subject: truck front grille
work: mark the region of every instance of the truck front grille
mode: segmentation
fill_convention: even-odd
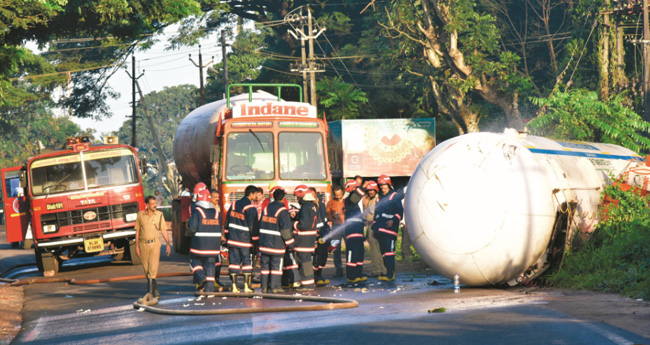
[[[133,213],[137,213],[139,210],[137,203],[128,203],[124,204],[87,208],[83,209],[44,214],[41,217],[41,224],[56,224],[58,229],[64,226],[76,225],[88,223],[94,223],[116,219],[124,220],[125,214]],[[95,219],[88,220],[84,218],[84,214],[90,211],[94,212],[96,215]],[[91,230],[92,226],[73,227],[73,231],[80,231]],[[100,227],[106,227],[108,223],[101,223]]]

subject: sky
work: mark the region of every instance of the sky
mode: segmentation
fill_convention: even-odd
[[[200,83],[199,76],[199,70],[189,59],[188,53],[192,55],[192,60],[198,64],[198,57],[199,49],[198,45],[190,47],[184,47],[177,50],[165,50],[166,40],[164,36],[146,52],[136,52],[136,75],[138,76],[145,71],[139,82],[144,95],[154,91],[161,91],[164,87],[168,87],[185,84],[191,84],[198,87]],[[127,119],[129,120],[132,113],[131,103],[132,97],[132,82],[125,69],[121,69],[110,77],[108,84],[120,94],[120,98],[107,100],[113,116],[102,120],[84,119],[71,117],[72,121],[78,124],[82,129],[91,128],[97,130],[96,137],[118,130]],[[201,40],[201,50],[204,66],[212,59],[214,64],[221,61],[221,48],[218,44],[220,34],[215,33]],[[174,26],[165,30],[165,36],[170,35],[178,28]],[[133,72],[130,55],[126,60],[129,73]],[[207,69],[204,69],[204,80],[207,75]],[[136,102],[141,97],[136,94]]]

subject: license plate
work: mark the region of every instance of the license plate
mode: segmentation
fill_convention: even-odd
[[[95,237],[93,238],[88,238],[84,239],[84,249],[86,253],[89,253],[100,252],[104,250],[104,245],[103,238],[101,237]]]

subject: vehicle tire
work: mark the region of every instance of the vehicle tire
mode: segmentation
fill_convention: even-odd
[[[60,266],[58,258],[55,255],[51,253],[43,253],[42,256],[42,262],[43,270],[44,272],[49,271],[53,271],[54,273],[55,274],[59,272]]]
[[[33,243],[33,239],[25,239],[23,242],[22,247],[23,249],[28,250],[32,248]]]
[[[43,266],[42,253],[37,249],[39,248],[34,247],[35,257],[36,265],[39,271],[43,272]]]
[[[136,248],[137,242],[136,244],[135,240],[130,240],[129,243],[128,249],[130,260],[132,265],[138,265],[142,264],[141,257],[137,256],[136,252]]]

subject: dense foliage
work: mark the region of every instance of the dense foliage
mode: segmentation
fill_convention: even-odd
[[[593,235],[583,248],[567,253],[560,271],[554,274],[556,285],[566,287],[622,293],[627,296],[637,298],[650,299],[650,230],[650,213],[648,207],[650,196],[643,196],[632,190],[624,190],[616,185],[606,187],[604,194],[616,201],[603,208],[602,219]]]

